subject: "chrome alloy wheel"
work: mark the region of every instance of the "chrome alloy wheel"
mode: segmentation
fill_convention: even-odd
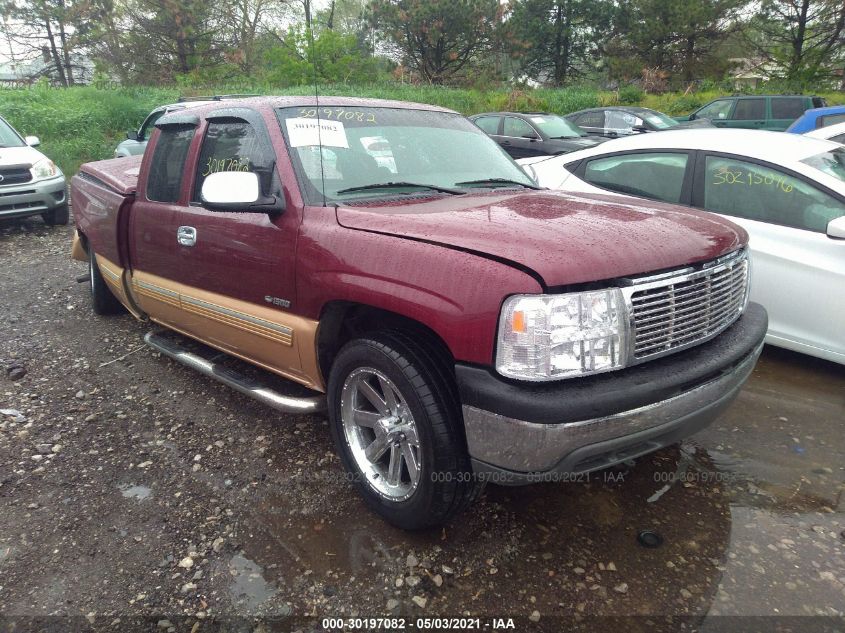
[[[341,417],[345,438],[357,467],[370,486],[380,495],[392,501],[402,501],[409,498],[415,491],[421,479],[421,455],[416,426],[406,401],[394,383],[378,370],[368,367],[359,367],[350,373],[343,385],[341,395]]]

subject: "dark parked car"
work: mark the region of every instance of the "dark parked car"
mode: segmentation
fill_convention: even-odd
[[[490,136],[514,158],[524,158],[536,156],[561,154],[592,147],[606,139],[598,137],[590,137],[585,131],[559,115],[540,112],[517,113],[513,112],[499,112],[478,114],[470,118],[475,124]]]
[[[607,107],[587,109],[566,115],[566,119],[572,122],[589,134],[599,135],[606,138],[614,138],[646,132],[653,132],[682,127],[711,127],[711,122],[705,119],[682,123],[663,113],[647,108],[632,106],[609,106]]]

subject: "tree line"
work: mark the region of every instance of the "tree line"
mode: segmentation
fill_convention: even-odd
[[[367,83],[385,79],[447,85],[486,86],[509,82],[556,87],[583,82],[617,85],[634,82],[654,92],[706,80],[719,81],[738,63],[799,89],[835,82],[845,89],[845,0],[530,0],[332,0],[318,5],[306,0],[3,0],[0,52],[14,64],[25,66],[54,84],[69,86],[97,76],[127,84],[224,84],[253,82],[284,86],[312,83]]]

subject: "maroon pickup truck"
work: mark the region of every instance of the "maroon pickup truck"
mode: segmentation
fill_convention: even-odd
[[[162,116],[143,156],[85,164],[72,180],[72,204],[77,226],[73,256],[88,262],[94,311],[100,314],[124,310],[163,327],[145,337],[156,350],[284,412],[314,413],[326,409],[342,465],[369,506],[395,525],[411,529],[442,523],[472,501],[486,481],[508,484],[567,479],[646,454],[696,432],[716,418],[735,397],[756,363],[767,327],[766,311],[748,301],[749,271],[744,230],[713,215],[638,199],[579,197],[541,190],[491,139],[458,113],[426,105],[357,99],[287,97],[208,105]]]

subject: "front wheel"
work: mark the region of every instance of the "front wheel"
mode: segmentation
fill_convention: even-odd
[[[340,351],[331,369],[328,387],[329,416],[332,434],[344,466],[368,506],[397,527],[414,530],[441,524],[468,506],[477,496],[484,484],[472,474],[462,431],[462,418],[454,384],[446,363],[403,333],[388,333],[350,341]]]

